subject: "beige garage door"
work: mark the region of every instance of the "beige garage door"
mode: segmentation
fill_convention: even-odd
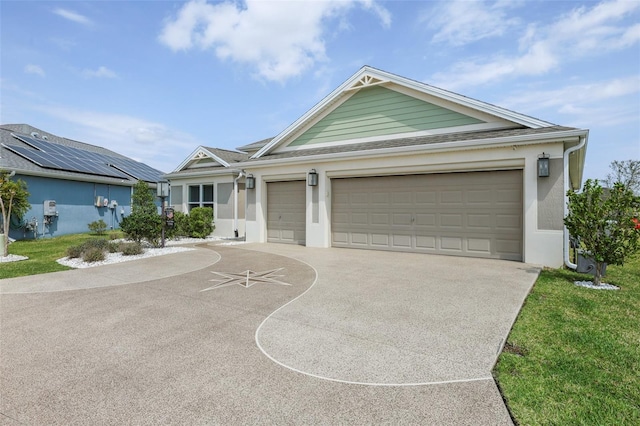
[[[337,179],[332,179],[332,245],[336,247],[366,248],[371,249],[419,252],[516,260],[522,260],[522,172],[518,170],[500,171]]]
[[[285,182],[271,182],[267,183],[267,240],[270,242],[275,242],[301,244],[305,244],[306,227],[305,223],[306,191],[305,181],[289,181]]]

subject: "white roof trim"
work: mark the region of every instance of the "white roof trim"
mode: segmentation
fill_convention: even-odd
[[[357,72],[279,134],[250,158],[256,159],[270,152],[289,136],[300,126],[339,100],[343,93],[372,85],[391,83],[407,87],[426,94],[511,121],[530,128],[539,128],[553,126],[554,124],[496,106],[435,87],[367,66],[364,66]]]
[[[335,153],[318,154],[309,156],[268,159],[236,164],[248,170],[256,167],[278,165],[290,163],[303,164],[328,160],[332,161],[357,157],[366,158],[392,155],[396,154],[401,155],[414,152],[434,152],[488,148],[515,145],[524,145],[554,142],[560,142],[569,138],[575,138],[588,135],[588,130],[576,129],[547,133],[504,136],[492,138],[445,142],[430,144],[422,144],[388,148],[380,148],[362,151],[350,151]]]
[[[212,159],[217,162],[224,167],[230,167],[230,164],[214,154],[206,148],[204,146],[200,145],[181,163],[170,173],[174,173],[183,170],[191,161],[196,160],[203,158],[208,157]]]

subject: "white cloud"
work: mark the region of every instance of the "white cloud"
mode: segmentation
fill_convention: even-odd
[[[513,3],[499,1],[492,4],[482,1],[455,0],[440,4],[430,11],[428,15],[421,18],[421,22],[426,22],[428,27],[437,31],[431,41],[436,42],[445,42],[457,46],[466,44],[486,38],[501,36],[510,28],[519,24],[519,19],[507,17],[506,9],[513,7]]]
[[[45,73],[42,67],[33,64],[29,64],[25,66],[24,71],[24,73],[37,75],[41,77],[45,77]]]
[[[634,75],[605,81],[598,81],[585,84],[577,84],[551,90],[529,90],[525,92],[517,93],[510,97],[501,101],[500,104],[515,109],[525,110],[530,112],[548,109],[554,109],[557,113],[570,116],[573,126],[583,126],[590,127],[595,124],[609,126],[637,122],[638,112],[638,103],[611,102],[612,99],[640,94],[640,76]]]
[[[197,48],[204,50],[213,49],[218,58],[251,65],[255,67],[259,76],[272,81],[282,81],[300,74],[315,63],[326,59],[323,36],[328,19],[341,19],[356,3],[377,15],[383,26],[388,27],[391,21],[389,12],[373,0],[316,1],[308,2],[298,1],[268,2],[257,0],[246,0],[243,4],[227,2],[211,4],[203,0],[192,0],[182,7],[175,18],[167,20],[159,37],[159,41],[174,51]]]
[[[628,48],[640,42],[640,25],[635,22],[631,24],[622,21],[640,8],[640,2],[623,0],[600,3],[590,8],[582,7],[575,9],[548,25],[532,24],[526,27],[518,42],[518,53],[510,55],[504,54],[494,56],[488,59],[484,58],[461,61],[453,65],[450,70],[432,75],[432,80],[435,84],[454,90],[459,88],[496,82],[508,77],[544,74],[557,68],[568,62],[587,56],[601,55],[607,52]]]
[[[53,11],[53,13],[66,19],[86,26],[92,25],[92,21],[88,18],[80,14],[73,11],[66,9],[58,8]]]
[[[117,78],[117,74],[113,71],[101,65],[98,69],[94,70],[85,69],[82,72],[83,77],[88,78]]]
[[[81,110],[63,106],[40,106],[34,108],[60,120],[72,124],[77,131],[72,135],[68,134],[60,135],[107,148],[165,172],[171,171],[177,164],[176,159],[181,159],[202,143],[193,136],[158,123],[144,119],[120,114],[112,114],[86,110]]]

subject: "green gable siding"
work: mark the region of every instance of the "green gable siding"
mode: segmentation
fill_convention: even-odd
[[[375,136],[380,136],[482,123],[482,121],[379,86],[362,89],[333,111],[289,144],[289,146],[298,146]]]

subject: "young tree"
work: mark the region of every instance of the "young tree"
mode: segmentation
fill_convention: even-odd
[[[640,160],[627,160],[625,161],[613,161],[610,165],[611,173],[608,174],[605,180],[607,187],[612,188],[616,182],[620,182],[626,187],[630,189],[635,195],[640,195]]]
[[[21,218],[27,211],[30,207],[28,200],[29,194],[26,183],[19,179],[16,181],[11,180],[12,175],[5,171],[0,171],[0,207],[2,214],[4,240],[2,256],[4,257],[8,256],[9,231],[11,215]]]
[[[132,213],[122,220],[120,226],[127,236],[135,241],[139,242],[144,239],[156,247],[159,243],[161,232],[162,220],[157,211],[157,207],[154,202],[154,195],[146,182],[140,180],[134,185],[131,205]]]
[[[640,231],[636,229],[634,219],[640,206],[640,198],[634,195],[630,189],[620,182],[615,183],[607,196],[603,195],[603,190],[598,181],[589,179],[585,183],[581,192],[567,191],[569,212],[564,222],[570,234],[579,239],[581,245],[594,260],[596,265],[594,280],[595,285],[601,285],[601,272],[604,263],[616,265],[623,265],[626,259],[640,249]]]

